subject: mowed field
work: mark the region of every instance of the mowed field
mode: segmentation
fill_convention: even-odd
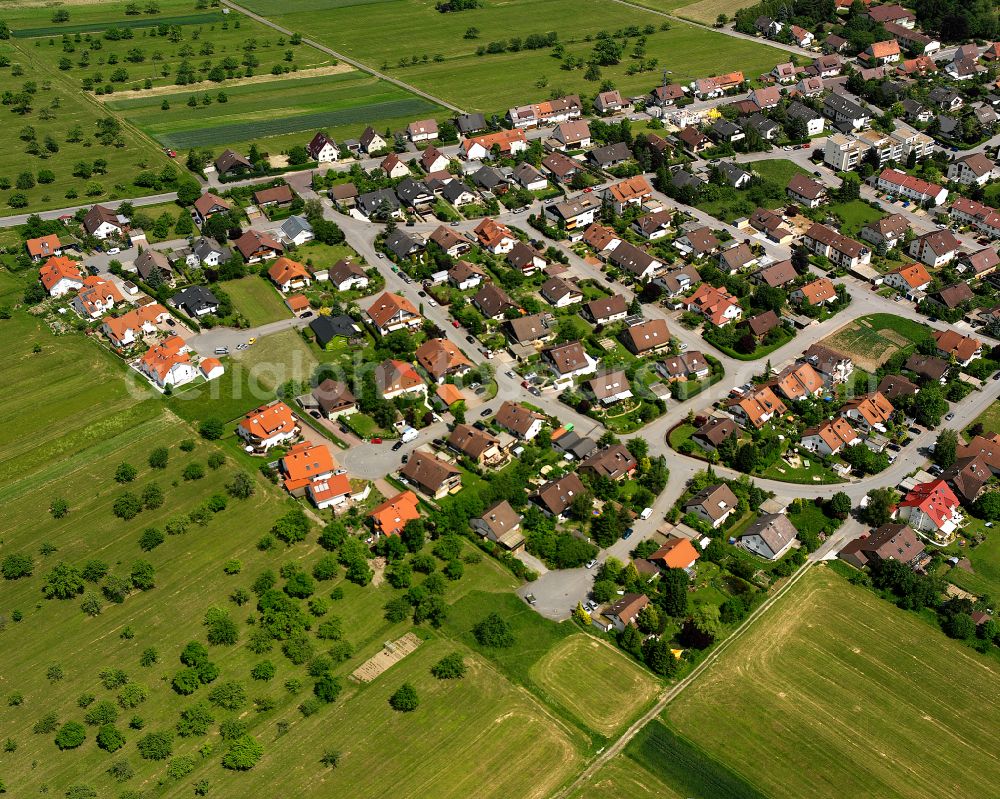
[[[182,149],[197,147],[220,149],[224,146],[246,147],[253,141],[262,149],[275,153],[297,144],[306,144],[316,130],[325,129],[336,139],[357,138],[369,123],[381,131],[388,127],[398,130],[414,119],[437,115],[439,107],[394,85],[357,71],[341,74],[264,82],[226,88],[227,102],[191,107],[186,104],[191,95],[201,97],[206,93],[186,91],[181,87],[173,94],[110,100],[108,106],[166,146]],[[169,105],[168,111],[161,108],[165,99]]]
[[[621,728],[655,698],[659,687],[652,675],[621,652],[596,638],[582,635],[570,637],[555,647],[531,668],[531,677],[561,704],[583,720],[595,731],[610,736]],[[589,690],[581,691],[579,686],[587,686]]]
[[[476,49],[490,42],[556,31],[568,54],[587,60],[594,44],[585,40],[603,30],[611,33],[629,25],[655,28],[647,37],[645,59],[659,59],[655,70],[626,76],[633,42],[628,44],[621,64],[601,68],[602,78],[611,79],[623,94],[644,93],[661,82],[663,69],[671,70],[670,80],[683,82],[735,69],[744,70],[750,77],[766,72],[783,59],[779,50],[755,42],[739,40],[671,19],[669,32],[660,30],[664,17],[604,0],[581,5],[567,0],[515,0],[483,3],[484,7],[445,15],[435,10],[433,0],[378,0],[361,4],[331,0],[300,0],[291,4],[272,0],[249,0],[246,6],[292,30],[303,31],[316,40],[471,111],[503,112],[512,105],[544,99],[555,93],[595,94],[599,83],[584,80],[584,69],[564,70],[550,49],[477,56]],[[480,30],[477,39],[463,38],[469,26]],[[398,65],[403,57],[410,65]],[[421,63],[411,65],[413,56]]]
[[[231,297],[235,306],[247,317],[249,324],[253,327],[290,317],[291,313],[275,289],[266,281],[255,274],[237,280],[225,282],[224,289]]]
[[[925,797],[994,795],[1000,775],[1000,760],[992,743],[1000,718],[1000,707],[993,699],[1000,687],[998,664],[947,638],[910,613],[904,612],[827,570],[816,567],[664,713],[665,722],[771,797]]]
[[[68,29],[72,37],[67,43],[61,37],[62,24],[47,26],[43,33],[30,29],[14,30],[18,39],[33,38],[42,41],[38,53],[52,69],[65,69],[82,85],[83,78],[91,78],[96,86],[110,85],[116,93],[173,85],[186,62],[198,81],[210,80],[220,90],[228,79],[270,74],[275,68],[290,71],[318,68],[333,63],[330,56],[308,45],[291,45],[282,34],[235,11],[225,15],[216,9],[186,15],[161,15],[127,16],[123,13],[108,23],[90,24],[91,31],[80,33],[81,41],[75,41],[78,30]],[[131,29],[132,38],[107,38],[105,25]],[[193,10],[193,1],[166,10]],[[117,68],[123,68],[127,74],[110,77]],[[224,73],[213,72],[217,67]]]
[[[0,68],[0,90],[21,93],[28,84],[30,103],[21,114],[8,105],[0,108],[0,212],[5,215],[37,210],[70,206],[109,199],[155,193],[132,183],[142,170],[159,171],[171,161],[152,141],[126,126],[117,134],[118,143],[103,144],[98,139],[98,121],[113,118],[109,112],[79,91],[79,81],[46,65],[35,47],[25,40],[0,41],[0,56],[10,64]],[[106,161],[105,170],[85,178],[72,176],[80,161],[92,166],[98,158]],[[51,182],[39,181],[43,171],[51,172]],[[21,195],[28,205],[22,207],[14,195]],[[18,180],[24,172],[31,180],[25,184]]]

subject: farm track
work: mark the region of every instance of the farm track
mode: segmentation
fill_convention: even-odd
[[[360,70],[386,81],[448,109],[456,113],[465,113],[463,109],[418,88],[376,70],[362,62],[336,51],[312,39],[303,37],[303,42],[337,59],[345,62]],[[222,0],[224,5],[245,15],[252,19],[277,31],[287,36],[291,36],[294,32],[246,8],[228,0]]]

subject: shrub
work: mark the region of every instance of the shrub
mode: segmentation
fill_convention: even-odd
[[[210,418],[203,421],[199,428],[199,432],[203,438],[210,440],[217,440],[221,438],[224,433],[224,423],[217,418]]]
[[[113,512],[115,516],[126,521],[133,519],[142,511],[142,503],[139,497],[131,492],[126,492],[117,498],[112,507]]]
[[[188,481],[201,480],[205,475],[205,468],[198,462],[190,462],[184,469],[182,473],[183,479]]]
[[[225,486],[227,492],[231,496],[238,499],[246,499],[254,494],[255,488],[252,478],[246,472],[237,472]]]
[[[34,562],[32,557],[25,553],[12,553],[4,558],[0,567],[0,571],[5,579],[14,580],[29,576],[33,573]]]
[[[111,778],[120,783],[126,782],[135,776],[134,768],[125,760],[119,760],[112,763],[107,769],[107,773]]]
[[[150,551],[164,542],[165,536],[161,530],[153,527],[149,527],[144,530],[139,539],[139,546],[144,551]]]
[[[225,741],[230,741],[235,740],[247,734],[247,725],[236,719],[228,719],[220,724],[220,737]]]
[[[102,700],[88,710],[83,720],[88,724],[94,726],[101,726],[114,723],[118,717],[118,709],[114,703],[108,700]]]
[[[230,743],[229,748],[223,757],[222,762],[223,767],[232,770],[246,771],[253,768],[263,755],[263,746],[250,735],[244,735]]]
[[[250,674],[253,679],[259,681],[269,681],[274,678],[276,672],[276,668],[272,662],[266,660],[258,663],[252,668]]]
[[[55,498],[50,505],[49,511],[53,518],[60,519],[67,515],[69,511],[69,506],[67,501],[62,498]]]
[[[136,468],[127,462],[122,462],[117,468],[115,475],[115,480],[120,483],[126,483],[134,481],[137,476],[138,472]]]
[[[201,685],[198,670],[194,668],[184,668],[177,672],[172,681],[172,686],[175,691],[182,695],[189,695],[195,692]]]
[[[33,727],[33,733],[38,734],[49,734],[55,731],[58,725],[58,718],[55,712],[49,712],[38,720]]]
[[[140,755],[143,759],[156,761],[163,760],[170,756],[172,751],[173,735],[167,732],[158,732],[154,733],[148,733],[138,740],[137,747]]]
[[[145,509],[149,510],[153,510],[162,506],[164,501],[164,493],[157,483],[149,483],[143,490],[140,498]]]
[[[129,683],[122,688],[117,697],[118,704],[124,709],[133,709],[143,703],[148,698],[148,691],[145,686],[137,683]]]
[[[221,452],[214,452],[208,456],[207,462],[210,469],[216,470],[226,463],[226,457]]]
[[[169,458],[169,453],[166,447],[160,447],[153,449],[149,456],[148,463],[151,468],[163,469],[166,468]]]
[[[180,449],[185,452],[189,452],[193,451],[196,445],[195,441],[192,439],[183,439],[179,444]]]
[[[55,738],[55,744],[61,750],[71,749],[79,747],[84,741],[86,737],[86,730],[84,726],[78,722],[71,721],[64,724],[59,730]]]
[[[435,677],[442,680],[447,679],[456,679],[464,677],[467,669],[463,657],[460,653],[456,652],[445,656],[431,667],[431,674]]]
[[[494,611],[473,627],[474,636],[481,646],[493,648],[509,648],[516,642],[509,623]]]
[[[410,683],[405,683],[389,698],[389,703],[392,708],[401,712],[412,712],[419,706],[419,698],[415,689]]]
[[[125,737],[112,723],[108,723],[101,726],[96,737],[97,744],[99,748],[110,753],[116,751],[124,746],[125,742]]]
[[[195,769],[196,763],[195,759],[189,755],[182,755],[171,760],[167,769],[167,775],[173,779],[180,779],[189,774]]]
[[[140,656],[140,665],[144,667],[148,667],[153,665],[158,662],[159,659],[157,649],[150,647],[144,650]]]
[[[246,704],[247,698],[246,692],[242,685],[234,681],[230,681],[217,685],[209,694],[209,700],[215,705],[231,711],[235,711],[240,709]]]
[[[176,726],[177,734],[182,737],[192,737],[205,735],[215,720],[210,705],[206,702],[202,701],[182,711],[178,722]]]
[[[128,684],[129,680],[127,673],[120,669],[107,668],[103,670],[99,673],[99,677],[104,688],[108,690],[114,690]]]

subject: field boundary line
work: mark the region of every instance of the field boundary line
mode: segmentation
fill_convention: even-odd
[[[465,113],[464,109],[404,82],[380,72],[358,60],[345,55],[310,38],[303,37],[302,42],[310,46],[349,64],[358,69],[395,85],[447,109],[460,114]],[[285,35],[290,36],[295,32],[280,25],[267,18],[239,5],[231,0],[222,0],[223,5],[239,12]]]
[[[705,671],[769,609],[814,565],[814,561],[807,560],[774,594],[766,599],[743,623],[684,678],[665,693],[650,710],[634,723],[615,741],[611,744],[582,772],[573,781],[551,797],[551,799],[567,799],[574,790],[581,787],[602,767],[614,757],[621,753],[642,728],[658,717],[667,706],[688,687]]]

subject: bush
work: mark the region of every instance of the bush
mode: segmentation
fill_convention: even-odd
[[[232,742],[222,760],[223,767],[232,770],[246,771],[254,767],[263,755],[263,747],[251,735],[244,735]]]
[[[210,440],[217,440],[221,438],[224,433],[224,423],[220,420],[216,418],[210,418],[203,421],[199,428],[199,432],[203,438]]]
[[[246,472],[238,472],[233,477],[225,486],[227,493],[234,498],[242,499],[246,499],[253,495],[255,488],[252,478]]]
[[[509,648],[516,642],[509,623],[494,611],[473,627],[473,634],[481,646],[493,648]]]
[[[221,452],[214,452],[208,456],[207,462],[210,469],[216,470],[226,463],[226,457]]]
[[[339,679],[328,673],[320,676],[314,685],[313,689],[315,696],[323,702],[328,703],[334,702],[339,696],[342,690],[342,686]]]
[[[49,511],[53,518],[60,519],[67,515],[69,511],[69,506],[67,501],[62,498],[55,498],[50,505]]]
[[[242,709],[245,705],[247,701],[246,691],[241,684],[234,681],[230,681],[217,685],[209,694],[209,700],[215,705],[227,710],[234,711]]]
[[[125,737],[111,722],[101,726],[96,737],[98,747],[107,752],[113,752],[123,747],[125,743]]]
[[[274,678],[276,672],[276,668],[272,662],[264,660],[255,665],[251,670],[250,675],[254,680],[261,681],[269,681]]]
[[[162,489],[154,482],[145,486],[141,495],[141,500],[145,509],[150,510],[154,510],[162,506],[164,502],[164,494]]]
[[[107,668],[103,670],[99,673],[99,677],[104,688],[108,690],[113,690],[128,684],[129,680],[127,673],[120,669]]]
[[[165,536],[163,532],[156,528],[152,527],[147,527],[140,536],[139,543],[140,548],[144,551],[150,551],[164,542]]]
[[[122,462],[117,468],[115,475],[115,480],[120,483],[126,483],[134,481],[138,473],[136,468],[127,462]]]
[[[149,456],[148,463],[151,468],[162,469],[166,468],[169,458],[169,453],[166,447],[160,447],[153,449]]]
[[[126,782],[135,776],[134,768],[125,760],[119,760],[114,762],[108,767],[107,774],[115,781],[121,783]]]
[[[305,539],[310,529],[310,521],[301,508],[295,507],[288,511],[274,523],[271,532],[274,536],[288,544],[299,542]]]
[[[55,738],[55,744],[61,750],[73,749],[79,747],[84,741],[86,737],[86,730],[84,726],[78,722],[71,721],[64,724],[59,730]]]
[[[419,706],[419,698],[415,689],[410,683],[405,683],[389,698],[389,703],[392,708],[401,712],[412,712]]]
[[[459,653],[455,652],[444,657],[431,667],[431,674],[435,677],[442,680],[447,679],[455,679],[462,678],[466,672],[467,668],[464,662],[463,656]]]
[[[173,735],[167,732],[158,732],[154,733],[148,733],[137,741],[137,747],[140,755],[143,759],[157,761],[163,760],[170,756],[172,749]]]
[[[114,703],[108,700],[102,700],[88,710],[83,720],[88,724],[94,726],[101,726],[114,723],[118,717],[118,709]]]
[[[148,698],[148,691],[146,687],[137,683],[129,683],[122,688],[117,697],[118,704],[124,709],[132,709],[143,703]],[[155,658],[155,650],[148,650],[147,648],[146,652],[152,651]],[[146,659],[146,653],[144,653],[142,660]]]
[[[314,653],[314,648],[312,643],[308,637],[302,633],[286,640],[282,646],[282,650],[286,657],[295,665],[301,665],[310,659]]]
[[[32,575],[34,564],[33,558],[25,553],[12,553],[4,558],[0,567],[0,571],[5,579],[14,580]]]
[[[192,694],[201,686],[198,669],[189,667],[180,670],[174,677],[172,681],[172,686],[175,691],[182,695],[188,695]]]
[[[184,469],[182,473],[183,479],[188,481],[201,480],[205,475],[205,471],[204,466],[198,462],[190,462]]]
[[[128,521],[134,518],[142,511],[142,503],[139,497],[131,492],[126,492],[117,498],[112,507],[113,512],[115,516],[123,520]]]

